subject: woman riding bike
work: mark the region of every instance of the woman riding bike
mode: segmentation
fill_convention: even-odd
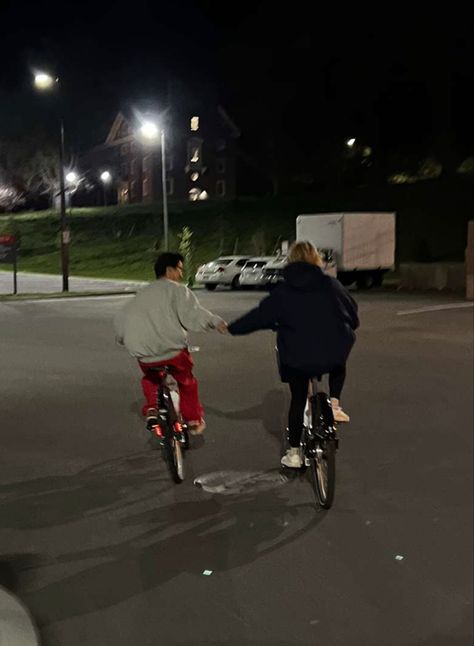
[[[310,378],[329,373],[330,394],[336,421],[349,421],[349,417],[342,410],[339,401],[345,378],[345,365],[355,340],[354,330],[358,327],[357,305],[346,289],[336,279],[325,274],[322,269],[323,262],[318,252],[310,242],[298,241],[292,245],[288,258],[288,264],[283,273],[285,281],[280,285],[254,309],[227,326],[231,335],[241,335],[264,329],[276,330],[280,373],[282,381],[290,385],[291,401],[288,420],[290,448],[281,461],[283,465],[292,468],[299,468],[302,463],[299,446],[304,420],[304,412]]]

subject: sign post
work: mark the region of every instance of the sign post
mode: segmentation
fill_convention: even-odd
[[[17,241],[15,236],[10,234],[0,234],[0,263],[9,264],[13,264],[13,294],[17,294]]]

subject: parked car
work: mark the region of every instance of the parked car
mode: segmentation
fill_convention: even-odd
[[[262,272],[262,283],[266,288],[270,289],[276,285],[283,281],[283,271],[287,263],[287,256],[281,256],[266,264]],[[325,273],[333,277],[337,277],[337,268],[332,249],[320,249],[318,250],[324,261],[323,269]]]
[[[265,286],[265,279],[263,273],[265,266],[270,262],[274,261],[276,257],[268,256],[266,257],[255,257],[248,260],[242,269],[239,279],[239,285],[243,287],[261,287]]]
[[[242,269],[248,260],[249,256],[227,256],[219,258],[199,267],[195,277],[196,282],[203,284],[207,290],[215,290],[218,285],[226,285],[234,289],[238,288],[239,277]]]
[[[275,258],[271,261],[267,263],[263,269],[262,274],[262,279],[264,287],[268,289],[272,288],[279,283],[283,281],[283,270],[287,263],[287,256],[280,256]]]

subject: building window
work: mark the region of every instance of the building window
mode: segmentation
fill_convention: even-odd
[[[132,142],[130,145],[130,148],[131,152],[135,153],[138,152],[138,144],[136,142]]]
[[[199,116],[193,116],[190,121],[190,127],[191,131],[196,132],[199,130]]]
[[[226,193],[226,188],[225,181],[223,180],[219,180],[216,184],[216,193],[218,197],[224,197]]]
[[[148,197],[149,195],[149,182],[148,178],[144,178],[142,184],[142,191],[143,197]]]
[[[142,164],[142,171],[145,173],[149,171],[151,167],[151,156],[149,155],[147,155],[143,157]]]
[[[191,172],[190,178],[192,182],[196,182],[199,179],[200,175],[198,172],[193,172],[192,174]]]
[[[122,162],[121,165],[121,173],[122,177],[128,177],[129,171],[129,166],[128,162]]]
[[[133,158],[130,163],[130,173],[131,175],[135,175],[137,170],[137,162],[136,158]]]
[[[134,179],[130,184],[130,188],[131,198],[134,199],[137,197],[137,183]]]
[[[220,158],[218,159],[217,160],[217,173],[225,173],[226,169],[226,161],[224,158]]]
[[[172,196],[174,193],[174,178],[168,178],[166,181],[166,191],[168,196]]]
[[[166,170],[169,171],[173,170],[174,164],[173,154],[168,154],[166,157]]]
[[[220,152],[226,149],[226,141],[223,139],[218,139],[216,143],[216,150]]]
[[[188,143],[188,159],[190,164],[198,164],[201,160],[201,154],[202,142],[198,139],[191,139]]]
[[[128,185],[123,183],[120,187],[119,192],[119,202],[120,204],[124,204],[128,203],[129,199],[129,194]]]
[[[126,156],[129,154],[130,148],[129,144],[125,143],[126,144],[122,144],[120,148],[120,155],[122,156]]]
[[[208,192],[199,188],[192,188],[189,192],[189,200],[192,201],[198,201],[207,200],[208,198]]]

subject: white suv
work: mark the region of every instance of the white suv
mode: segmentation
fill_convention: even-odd
[[[204,284],[205,288],[209,290],[214,290],[219,285],[228,285],[233,289],[237,289],[239,285],[239,277],[242,269],[248,260],[249,256],[224,256],[199,267],[195,276],[196,282]]]

